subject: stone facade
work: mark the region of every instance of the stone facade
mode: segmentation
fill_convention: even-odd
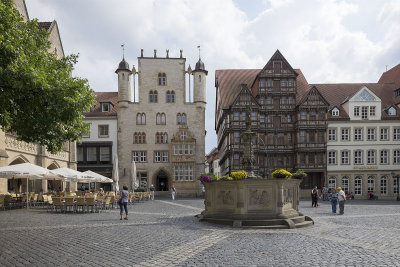
[[[195,180],[200,173],[204,173],[205,141],[206,71],[200,59],[194,71],[189,66],[186,70],[186,59],[182,57],[171,59],[168,55],[164,58],[157,57],[155,52],[154,57],[144,57],[143,53],[138,59],[138,68],[137,73],[135,68],[131,71],[127,62],[122,60],[116,72],[118,76],[119,107],[118,114],[118,152],[120,185],[127,184],[131,186],[132,182],[131,171],[133,159],[136,163],[137,173],[137,181],[140,188],[147,189],[153,183],[157,191],[168,191],[173,183],[179,195],[200,195],[201,185]],[[131,75],[138,79],[138,93],[131,92]],[[192,90],[186,87],[187,83],[193,82]],[[133,100],[131,96],[139,95],[137,99]],[[187,95],[193,90],[193,96]]]

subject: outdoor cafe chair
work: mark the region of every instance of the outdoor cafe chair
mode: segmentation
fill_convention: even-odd
[[[81,209],[82,210],[80,211],[85,212],[85,206],[86,206],[85,202],[85,198],[83,197],[77,197],[76,199],[75,208],[76,212],[78,212],[80,207]]]
[[[47,195],[47,211],[48,211],[53,208],[53,200],[51,195]]]
[[[5,210],[5,195],[0,195],[0,208],[4,210]]]
[[[55,197],[52,199],[53,201],[52,209],[56,211],[57,213],[57,209],[60,209],[60,212],[64,211],[63,210],[63,203],[61,202],[61,198],[59,197]]]
[[[89,207],[90,207],[92,212],[97,211],[97,208],[94,197],[85,197],[86,202],[86,206],[89,213]]]
[[[103,209],[109,209],[111,204],[111,198],[113,197],[109,196],[108,196],[103,204]]]
[[[71,212],[71,208],[73,213],[75,211],[75,207],[74,198],[72,197],[67,197],[65,198],[64,207],[64,213],[68,211],[68,208]]]

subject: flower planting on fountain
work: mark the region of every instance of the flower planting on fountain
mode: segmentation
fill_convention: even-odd
[[[236,172],[232,172],[231,175],[234,180],[242,180],[247,179],[248,175],[247,172],[243,171],[238,171]]]
[[[290,173],[290,172],[283,169],[282,169],[274,171],[272,174],[271,174],[273,178],[283,178],[290,179],[292,177],[292,173]]]

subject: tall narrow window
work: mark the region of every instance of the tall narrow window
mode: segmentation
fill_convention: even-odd
[[[381,128],[380,140],[388,140],[388,129],[386,128]]]
[[[368,107],[366,106],[362,106],[361,109],[361,119],[365,120],[368,119]]]
[[[380,164],[388,164],[388,151],[386,150],[381,150],[380,153]]]
[[[393,140],[397,140],[396,141],[400,140],[400,128],[394,128],[393,131]]]
[[[367,164],[373,164],[371,165],[375,164],[375,151],[373,150],[368,150],[367,153]]]
[[[182,124],[182,117],[180,113],[178,113],[177,116],[177,123],[178,125]]]
[[[233,120],[236,121],[240,120],[239,119],[239,112],[234,112],[233,116]]]
[[[158,85],[163,86],[167,85],[166,84],[166,74],[164,73],[159,73],[158,76]]]
[[[363,140],[362,135],[362,128],[355,128],[354,131],[354,140],[357,141],[361,141]]]
[[[393,153],[393,164],[400,164],[400,150],[394,150]]]
[[[367,140],[370,141],[374,141],[376,136],[376,129],[374,128],[367,128]]]
[[[329,151],[328,154],[328,164],[332,164],[330,165],[336,164],[336,151]]]
[[[336,129],[328,129],[328,140],[331,141],[336,141]]]
[[[328,188],[331,189],[335,189],[336,187],[336,177],[332,176],[330,178],[329,176],[328,183]]]
[[[173,91],[171,91],[171,102],[174,103],[175,103],[175,92]]]
[[[154,97],[153,92],[151,89],[149,92],[149,102],[152,103],[154,102]]]
[[[381,195],[386,195],[387,193],[387,180],[386,176],[382,176],[380,182],[380,191]]]
[[[349,151],[342,151],[341,154],[341,164],[344,165],[348,165],[349,163]]]
[[[347,176],[343,176],[345,177],[342,177],[342,184],[341,186],[343,190],[346,194],[349,193],[349,178]]]
[[[354,194],[357,195],[361,195],[362,193],[362,180],[360,176],[356,176],[354,182]]]
[[[180,122],[184,125],[187,124],[187,118],[185,113],[182,113],[182,122]]]
[[[341,140],[344,141],[349,141],[349,129],[345,128],[347,129],[342,129]]]
[[[146,124],[146,117],[145,113],[142,113],[141,124],[144,125]]]
[[[371,116],[375,116],[375,108],[377,107],[373,106],[371,106],[369,107],[370,113],[369,115]]]
[[[166,102],[169,103],[171,102],[171,96],[170,91],[167,91],[166,94]]]
[[[353,115],[357,117],[360,116],[360,107],[359,106],[355,106],[353,110]]]
[[[362,164],[362,151],[358,150],[356,151],[354,151],[354,164],[358,165]]]
[[[373,193],[374,191],[374,178],[373,176],[369,176],[367,180],[367,192],[369,193]]]

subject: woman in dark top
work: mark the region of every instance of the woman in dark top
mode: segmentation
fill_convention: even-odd
[[[125,210],[126,217],[123,219],[128,220],[128,206],[127,208],[129,192],[128,191],[128,187],[127,185],[123,185],[123,189],[121,192],[120,197],[118,201],[118,202],[120,206],[120,220],[122,220],[123,210]]]

